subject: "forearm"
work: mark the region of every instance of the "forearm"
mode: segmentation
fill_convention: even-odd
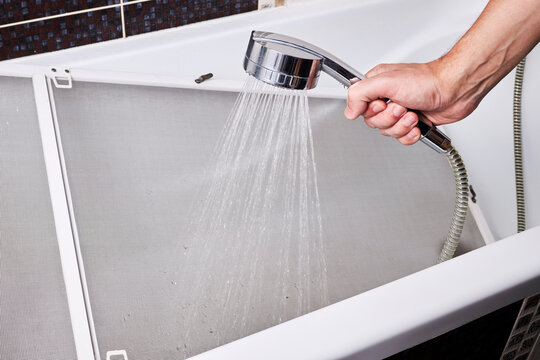
[[[414,109],[434,124],[448,124],[465,118],[476,108],[482,99],[540,40],[540,0],[490,0],[483,12],[471,28],[445,56],[428,63],[396,64],[382,64],[369,71],[366,80],[357,82],[349,88],[345,116],[350,119],[355,119],[362,115],[367,125],[373,128],[378,128],[382,134],[397,138],[402,144],[409,145],[415,143],[420,137],[420,132],[416,124],[418,120],[418,113],[407,109]],[[391,99],[393,103],[389,104],[380,99]]]
[[[470,29],[451,50],[448,54],[433,62],[434,67],[439,73],[439,77],[448,95],[464,103],[464,107],[475,107],[478,103],[540,40],[540,0],[491,0],[481,15]]]

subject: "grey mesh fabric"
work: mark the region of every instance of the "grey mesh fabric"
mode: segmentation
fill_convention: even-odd
[[[75,82],[72,90],[54,90],[60,129],[98,339],[102,358],[108,350],[126,349],[130,359],[179,359],[184,351],[182,320],[179,298],[191,289],[180,287],[179,277],[192,277],[199,269],[189,269],[180,274],[175,273],[183,261],[181,245],[187,236],[188,211],[204,175],[205,167],[237,94],[226,92]],[[322,216],[327,254],[330,300],[336,302],[435,264],[446,235],[452,214],[455,188],[451,171],[444,156],[437,154],[423,145],[404,147],[368,128],[360,121],[353,122],[343,119],[344,100],[310,99]],[[461,253],[480,247],[483,242],[474,222],[470,217],[463,233]],[[193,354],[215,347],[217,343],[211,333],[199,338],[199,343],[190,345]],[[271,326],[267,314],[257,314],[258,330]],[[221,311],[208,305],[208,316]],[[246,335],[239,332],[229,337],[236,338]]]
[[[31,79],[0,77],[0,360],[72,360],[76,357],[56,236],[52,211]]]

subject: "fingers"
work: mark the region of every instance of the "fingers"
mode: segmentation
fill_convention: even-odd
[[[415,126],[418,122],[418,115],[397,103],[387,103],[381,99],[389,98],[393,99],[399,89],[399,81],[397,84],[395,77],[390,75],[394,70],[398,70],[404,65],[396,64],[381,64],[372,69],[366,74],[367,78],[354,84],[349,88],[345,116],[349,119],[354,120],[363,114],[365,123],[372,128],[377,128],[384,135],[394,137],[401,143],[405,145],[410,145],[416,143],[421,136],[419,128]]]
[[[385,110],[386,110],[387,106],[386,102],[382,100],[375,100],[371,102],[370,102],[366,111],[363,115],[366,118],[370,118],[380,113]]]
[[[406,135],[414,128],[418,121],[418,117],[416,113],[412,112],[407,112],[400,118],[390,127],[380,130],[383,135],[400,138]]]
[[[415,112],[409,111],[405,108],[397,104],[392,103],[388,105],[387,109],[370,118],[364,118],[367,125],[373,128],[378,128],[381,134],[396,138],[401,143],[405,145],[411,145],[417,142],[420,137],[420,130],[416,126],[418,122],[418,116]]]
[[[415,143],[419,140],[421,135],[420,130],[418,127],[414,127],[408,134],[402,137],[398,138],[398,140],[401,144],[406,145],[411,145]]]
[[[394,103],[390,103],[385,110],[379,113],[372,117],[365,116],[365,120],[368,125],[372,127],[384,130],[388,129],[395,125],[402,116],[407,112],[406,108],[398,104]]]

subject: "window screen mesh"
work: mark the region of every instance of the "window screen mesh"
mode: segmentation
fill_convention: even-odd
[[[107,350],[124,349],[135,359],[176,359],[184,352],[182,319],[179,299],[191,289],[179,287],[173,274],[182,259],[178,246],[186,236],[188,210],[204,174],[204,169],[236,96],[234,93],[76,82],[71,90],[55,90],[59,123],[99,344],[103,356]],[[404,276],[434,264],[446,235],[453,209],[455,187],[451,171],[444,157],[421,145],[406,148],[373,132],[361,123],[343,120],[343,100],[310,99],[323,222],[327,252],[330,299],[335,302]],[[474,222],[470,218],[463,234],[461,253],[481,246],[482,240]],[[211,332],[201,332],[197,344],[190,344],[193,354],[218,346]],[[259,329],[270,326],[269,314],[255,314]],[[220,309],[208,307],[208,316],[219,313]],[[178,276],[192,276],[197,269],[191,270]],[[239,331],[228,338],[244,336]]]
[[[0,359],[35,360],[72,360],[76,357],[56,236],[45,167],[31,79],[0,77]]]

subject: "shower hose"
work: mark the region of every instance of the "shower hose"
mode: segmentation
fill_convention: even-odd
[[[513,102],[513,120],[514,142],[515,179],[517,207],[517,229],[518,233],[526,230],[525,213],[524,184],[522,158],[522,145],[521,122],[521,108],[522,90],[524,71],[526,58],[523,58],[517,66],[515,76]]]
[[[448,260],[452,258],[458,245],[466,217],[468,206],[468,182],[466,170],[463,162],[457,150],[453,146],[445,153],[453,170],[456,186],[456,197],[454,211],[449,232],[438,259],[438,263]],[[516,66],[513,101],[514,160],[515,164],[515,176],[517,207],[517,224],[518,232],[524,231],[526,227],[525,216],[524,186],[522,160],[521,110],[522,87],[525,63],[525,58]]]
[[[438,263],[451,259],[455,252],[459,242],[466,218],[468,207],[468,192],[469,190],[467,173],[462,159],[457,150],[452,145],[445,154],[453,171],[456,187],[456,194],[454,210],[449,231],[438,259]]]
[[[521,108],[522,102],[522,90],[526,58],[523,58],[517,66],[515,73],[513,104],[514,159],[517,212],[517,233],[521,232],[526,229],[525,214],[524,186],[522,158]],[[529,341],[528,336],[523,336],[526,330],[528,335],[531,328],[532,330],[533,317],[529,322],[528,326],[519,325],[524,318],[527,311],[527,306],[535,295],[531,296],[523,300],[520,310],[516,317],[512,330],[500,358],[501,360],[507,358],[512,352],[517,357],[527,356],[527,359],[531,359],[531,352],[533,348],[529,348],[524,346],[525,341]],[[523,340],[517,343],[513,340],[519,337]],[[517,353],[515,349],[520,349]]]

